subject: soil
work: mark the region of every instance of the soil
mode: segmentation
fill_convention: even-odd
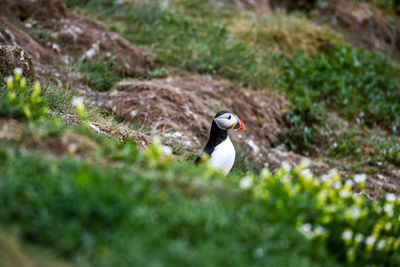
[[[247,132],[232,132],[231,137],[238,147],[249,153],[249,157],[261,160],[265,159],[270,147],[277,141],[277,133],[284,126],[283,111],[287,104],[285,100],[276,94],[266,89],[262,91],[255,91],[248,88],[237,87],[225,81],[209,77],[194,75],[186,76],[173,76],[166,78],[147,81],[124,81],[118,84],[115,90],[104,93],[97,93],[92,96],[95,103],[112,111],[123,120],[129,122],[143,124],[155,134],[174,139],[183,145],[191,148],[195,151],[201,149],[207,141],[212,119],[219,110],[226,109],[235,113],[243,120],[247,127]]]
[[[0,74],[4,77],[8,77],[6,76],[12,75],[13,70],[16,68],[21,68],[23,72],[22,71],[23,76],[33,80],[35,77],[35,73],[31,58],[26,51],[18,47],[5,45],[0,45]]]
[[[384,10],[374,7],[368,3],[357,3],[352,1],[340,0],[334,0],[326,3],[319,11],[318,17],[322,17],[328,20],[331,25],[335,28],[346,33],[349,40],[360,47],[366,48],[370,50],[378,51],[393,54],[400,55],[400,18]]]
[[[83,61],[100,60],[112,60],[116,70],[125,76],[130,77],[142,76],[146,74],[146,70],[154,68],[154,63],[145,51],[130,44],[126,39],[115,33],[110,32],[103,26],[89,19],[76,15],[69,11],[61,0],[22,0],[18,1],[10,0],[0,0],[0,6],[5,7],[0,13],[3,17],[0,16],[0,40],[1,44],[15,45],[20,46],[33,56],[36,56],[41,63],[52,63],[60,61],[67,64],[79,60]],[[27,35],[24,31],[31,32],[33,36]],[[13,24],[20,26],[19,28]]]

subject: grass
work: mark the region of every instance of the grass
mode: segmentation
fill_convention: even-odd
[[[64,257],[71,258],[80,263],[89,262],[95,266],[168,265],[191,265],[196,266],[228,264],[240,267],[244,264],[277,266],[297,264],[302,267],[324,262],[332,266],[334,261],[321,259],[317,254],[304,254],[311,249],[310,244],[283,223],[274,223],[268,220],[268,212],[262,210],[262,204],[252,200],[245,194],[219,179],[202,180],[200,171],[189,168],[187,164],[154,162],[150,169],[151,160],[142,161],[132,145],[128,158],[123,157],[127,164],[111,167],[100,167],[96,164],[68,157],[57,159],[36,154],[22,153],[17,150],[3,146],[0,150],[0,170],[3,175],[0,187],[0,202],[3,207],[0,212],[1,224],[5,227],[10,224],[25,240],[38,245],[50,247]],[[258,252],[259,245],[268,247],[268,254]],[[115,158],[115,151],[109,155]]]
[[[308,55],[314,55],[328,50],[344,42],[340,34],[333,31],[328,26],[316,24],[300,13],[293,13],[275,12],[268,15],[251,12],[241,12],[236,16],[231,18],[228,29],[246,43],[247,47],[255,47],[259,50],[269,53],[277,53],[287,55],[293,55],[302,51]]]
[[[83,75],[85,81],[92,87],[100,91],[107,91],[111,89],[115,83],[123,79],[123,77],[114,70],[114,66],[111,60],[105,61],[99,61],[79,62],[75,64],[75,68]]]
[[[156,61],[160,64],[181,69],[185,71],[211,74],[258,87],[267,86],[275,78],[271,73],[275,65],[274,56],[259,53],[255,50],[247,47],[243,42],[236,38],[228,32],[225,24],[219,19],[202,18],[183,14],[179,11],[163,8],[158,2],[137,2],[126,4],[120,4],[115,1],[105,2],[91,1],[87,3],[81,3],[77,5],[85,8],[102,20],[107,22],[110,28],[120,33],[135,45],[141,46],[151,51]],[[75,6],[72,2],[68,2],[71,6]]]

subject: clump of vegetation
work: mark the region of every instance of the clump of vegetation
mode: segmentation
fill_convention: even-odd
[[[244,13],[231,19],[229,30],[239,36],[250,47],[255,47],[269,53],[282,53],[286,55],[293,55],[301,51],[308,55],[314,55],[328,50],[338,45],[343,42],[343,38],[326,26],[321,26],[314,23],[305,17],[297,13],[273,13],[267,16],[261,14],[257,15],[250,13]]]
[[[400,84],[398,74],[399,69],[393,66],[387,58],[381,54],[358,50],[349,46],[341,45],[327,52],[319,54],[313,57],[308,56],[301,52],[293,57],[285,59],[283,65],[284,72],[282,76],[285,83],[285,91],[292,100],[293,105],[286,115],[286,120],[288,124],[288,129],[281,131],[281,138],[290,149],[300,152],[310,148],[314,142],[316,136],[320,135],[323,131],[327,110],[333,110],[343,117],[354,121],[363,126],[380,126],[398,134],[400,123]],[[330,152],[334,154],[339,153],[340,146]]]
[[[400,145],[399,141],[397,137],[392,136],[388,138],[378,137],[374,139],[375,143],[375,147],[374,147],[377,153],[377,159],[380,161],[387,161],[392,163],[398,166],[400,166]]]
[[[130,41],[136,45],[142,46],[151,50],[157,62],[167,66],[177,67],[186,71],[211,74],[259,87],[266,86],[271,80],[275,79],[271,73],[276,65],[273,57],[249,48],[242,42],[228,33],[226,26],[221,20],[214,18],[200,18],[184,15],[179,12],[164,8],[158,3],[143,2],[124,4],[117,1],[92,1],[79,4],[94,12],[110,24],[112,29],[119,32]],[[128,28],[122,25],[129,25]]]
[[[39,83],[35,83],[33,86],[29,85],[25,77],[22,77],[22,69],[17,68],[15,71],[15,76],[7,78],[6,84],[2,85],[3,90],[0,91],[0,115],[18,118],[24,118],[33,121],[43,118],[48,112],[48,108],[45,101],[41,96],[41,87]]]
[[[337,142],[333,143],[328,152],[329,155],[335,157],[344,157],[351,156],[355,157],[359,156],[362,152],[361,147],[361,143],[359,139],[359,133],[351,131],[345,131],[337,137]]]
[[[106,91],[111,89],[116,82],[120,81],[123,77],[115,71],[114,66],[112,60],[106,60],[102,61],[95,61],[81,62],[76,64],[75,67],[83,76],[86,81],[90,86],[95,88],[100,91]]]
[[[301,53],[286,61],[284,65],[285,72],[284,77],[287,84],[287,90],[291,95],[308,98],[313,102],[325,103],[328,107],[334,109],[340,114],[349,119],[355,120],[359,124],[368,126],[377,125],[382,126],[396,133],[400,130],[400,86],[398,74],[399,70],[392,65],[386,57],[381,54],[369,52],[342,45],[329,52],[318,55],[314,57],[309,57]]]
[[[309,98],[294,97],[292,101],[293,105],[287,112],[284,117],[287,127],[279,132],[279,137],[282,143],[289,149],[293,151],[302,152],[308,149],[314,144],[314,140],[317,135],[319,135],[324,125],[325,114],[324,113],[324,107],[317,103],[313,103]]]

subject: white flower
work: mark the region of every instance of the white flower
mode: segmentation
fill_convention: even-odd
[[[302,225],[299,228],[299,230],[306,238],[311,239],[313,235],[312,230],[311,232],[312,225],[310,223],[306,223]]]
[[[342,186],[342,182],[340,181],[336,181],[333,185],[334,188],[337,189],[341,188]]]
[[[289,163],[286,161],[285,161],[281,163],[281,167],[286,171],[289,172],[291,170],[291,166],[290,163]]]
[[[373,246],[376,240],[374,236],[370,236],[366,239],[365,243],[369,246]]]
[[[366,181],[367,177],[367,175],[365,174],[356,174],[354,177],[354,181],[357,183],[362,183]]]
[[[357,233],[355,236],[355,241],[359,243],[360,243],[364,240],[364,236],[360,233]]]
[[[8,76],[10,77],[7,77],[6,81],[8,84],[13,82],[14,78],[12,76]]]
[[[394,211],[393,210],[393,204],[385,204],[384,206],[384,210],[390,217],[393,216]]]
[[[72,105],[76,107],[76,106],[84,104],[83,103],[83,97],[73,97],[72,101]]]
[[[387,222],[385,225],[385,229],[388,230],[390,230],[392,227],[392,223],[391,222]]]
[[[342,188],[339,192],[339,196],[342,198],[348,197],[350,194],[347,190],[343,189]]]
[[[353,232],[350,230],[345,230],[342,234],[342,238],[345,240],[350,240],[353,236]]]
[[[168,146],[164,145],[162,145],[161,148],[164,155],[171,155],[172,153],[172,148]]]
[[[252,186],[253,182],[252,178],[250,176],[246,176],[240,180],[239,184],[240,188],[244,190],[250,188]]]
[[[15,68],[14,70],[14,74],[17,75],[21,75],[23,71],[22,68]]]
[[[350,186],[348,187],[352,187],[354,184],[354,182],[352,180],[348,179],[347,181],[346,179],[345,185]]]
[[[306,169],[302,171],[301,174],[302,174],[307,177],[312,177],[312,172],[308,169]]]
[[[314,235],[319,236],[320,236],[325,233],[325,228],[319,225],[315,228],[314,233]]]
[[[305,168],[309,167],[311,163],[311,160],[307,158],[303,158],[300,164],[301,165],[305,166]]]
[[[380,240],[377,244],[376,248],[378,249],[376,250],[382,250],[386,245],[386,241],[384,240]]]
[[[392,202],[396,201],[396,195],[392,193],[387,193],[385,196],[386,200]]]

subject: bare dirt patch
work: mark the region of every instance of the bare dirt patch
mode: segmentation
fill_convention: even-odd
[[[39,60],[52,58],[52,62],[62,61],[66,63],[76,60],[88,61],[93,60],[112,60],[118,72],[129,77],[144,75],[147,69],[153,68],[154,64],[145,51],[132,45],[126,40],[118,34],[110,32],[103,26],[89,19],[76,15],[69,11],[63,2],[59,0],[22,0],[18,1],[10,0],[0,0],[0,6],[5,7],[0,13],[5,18],[0,18],[0,23],[1,29],[0,40],[2,44],[17,45],[25,49],[32,55],[36,56]],[[24,31],[18,28],[8,21],[5,17],[23,27]],[[30,36],[23,31],[29,32],[37,36]]]
[[[97,93],[93,98],[96,103],[111,110],[125,121],[136,123],[141,125],[145,124],[152,132],[174,140],[196,151],[202,148],[207,140],[212,119],[216,112],[223,109],[228,109],[235,113],[246,123],[248,131],[243,133],[231,133],[232,138],[238,147],[246,147],[248,152],[253,158],[265,156],[273,143],[277,141],[277,132],[284,126],[283,117],[283,111],[287,104],[283,99],[276,94],[268,90],[260,91],[254,91],[247,88],[236,87],[225,81],[197,75],[185,76],[176,76],[148,81],[124,81],[118,84],[115,90],[104,93]]]
[[[375,7],[367,3],[357,3],[350,1],[336,0],[334,1],[330,1],[319,10],[319,15],[327,18],[333,27],[345,32],[350,40],[357,45],[372,50],[397,54],[400,54],[400,19],[397,17],[385,11]]]
[[[24,76],[34,80],[35,75],[34,66],[33,66],[31,58],[28,53],[24,50],[18,47],[5,45],[0,45],[0,73],[5,77],[11,75],[14,68],[21,68]]]

